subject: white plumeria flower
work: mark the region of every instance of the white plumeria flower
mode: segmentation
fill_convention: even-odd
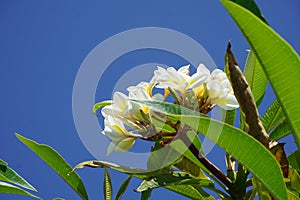
[[[230,110],[235,109],[239,107],[239,105],[233,93],[233,90],[229,81],[226,75],[223,71],[217,69],[212,72],[210,79],[206,84],[206,87],[208,92],[208,96],[211,103],[217,105],[226,110]]]
[[[103,132],[111,141],[111,142],[107,151],[107,154],[110,154],[113,150],[118,152],[125,151],[129,149],[134,145],[135,141],[136,138],[140,138],[143,136],[135,134],[134,134],[126,129],[123,123],[120,119],[112,117],[113,116],[109,116],[104,120],[105,126],[105,128]]]
[[[189,74],[189,69],[190,65],[189,65],[181,67],[177,72],[173,67],[170,67],[166,69],[159,67],[158,68],[158,69],[154,71],[154,80],[158,83],[157,88],[162,88],[166,89],[170,87],[171,88],[180,91],[183,95],[187,90],[195,88],[203,84],[206,80],[209,74],[205,73],[202,73],[202,68],[206,66],[202,65],[199,65],[199,66],[196,73],[191,76]]]
[[[115,116],[115,117],[119,116],[128,117],[129,115],[129,111],[131,108],[132,107],[126,95],[120,92],[115,92],[113,96],[113,102],[111,105],[107,106],[104,107],[101,112],[104,117],[111,116]]]
[[[151,97],[147,91],[146,90],[150,83],[142,82],[135,86],[131,86],[128,88],[127,89],[129,92],[129,98],[143,101],[143,100],[147,101],[154,100],[159,101],[163,101],[164,99],[163,95],[162,95],[158,93]],[[141,115],[140,110],[141,110],[146,114],[148,114],[150,111],[149,107],[136,102],[131,102],[132,108],[130,109],[130,113],[134,115],[134,116],[141,117]]]

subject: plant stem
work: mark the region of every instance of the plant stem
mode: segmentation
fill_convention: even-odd
[[[218,168],[205,157],[196,147],[190,140],[187,136],[186,133],[188,127],[186,126],[182,128],[179,128],[178,133],[179,137],[193,154],[211,173],[223,183],[226,187],[231,188],[232,185],[232,181]]]

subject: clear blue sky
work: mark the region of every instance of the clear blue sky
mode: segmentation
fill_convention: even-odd
[[[0,157],[25,178],[40,192],[36,194],[44,199],[59,197],[67,199],[80,199],[77,195],[39,158],[16,139],[13,133],[17,132],[40,143],[46,143],[54,148],[73,166],[84,160],[94,159],[80,141],[74,124],[72,112],[72,91],[77,71],[87,54],[97,45],[109,37],[125,30],[142,27],[160,27],[172,29],[184,33],[201,44],[211,56],[219,67],[223,67],[224,54],[227,42],[232,41],[233,49],[241,65],[245,63],[246,51],[249,47],[238,29],[219,1],[139,1],[135,0],[129,1],[40,1],[36,0],[20,1],[8,1],[2,0],[0,4],[0,89],[1,95],[0,102]],[[272,1],[256,1],[270,25],[300,52],[300,21],[300,3],[296,0],[283,1],[276,0]],[[126,66],[128,71],[133,66],[145,63],[154,62],[164,63],[168,65],[179,66],[186,63],[165,53],[147,51],[137,52],[121,58],[114,63],[115,67],[107,71],[105,81],[101,84],[106,84],[108,89],[104,94],[111,94],[111,85],[115,84],[118,66]],[[103,179],[103,169],[84,169],[78,171],[86,186],[90,199],[103,199],[102,185]],[[153,191],[151,199],[186,199],[163,189]],[[134,179],[131,183],[123,199],[139,199],[141,195],[132,191],[139,185],[139,180]],[[111,171],[114,186],[116,195],[117,188],[127,176]],[[21,196],[9,196],[0,194],[0,199],[28,199]],[[101,96],[102,91],[97,91],[96,101],[110,98],[109,95]],[[215,156],[216,150],[209,155],[214,160],[223,161],[223,157]],[[291,152],[295,146],[290,138],[286,140],[292,144],[286,151]],[[268,105],[273,99],[272,93],[268,92],[270,98],[262,105]],[[224,167],[221,162],[220,167]]]

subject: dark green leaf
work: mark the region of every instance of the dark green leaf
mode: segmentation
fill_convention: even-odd
[[[1,193],[10,194],[16,194],[28,196],[39,199],[42,199],[38,197],[20,188],[15,186],[8,183],[2,182],[0,180],[0,195]]]
[[[143,191],[141,196],[141,200],[148,200],[150,197],[152,192],[151,188],[150,190]]]
[[[133,176],[128,176],[128,179],[127,177],[125,181],[124,181],[119,189],[119,190],[116,196],[115,200],[120,200],[122,196],[126,190],[132,177]]]
[[[68,163],[63,159],[61,155],[57,153],[54,149],[49,146],[44,144],[40,144],[32,140],[26,138],[16,133],[16,137],[30,149],[35,153],[43,160],[61,177],[62,177],[65,182],[70,185],[70,186],[76,193],[80,195],[82,199],[88,199],[88,197],[84,186],[80,178],[77,173],[73,173],[69,174],[72,170],[72,169]]]
[[[22,187],[36,192],[36,189],[24,179],[17,173],[12,169],[5,164],[7,163],[3,162],[1,163],[6,163],[4,164],[6,165],[0,164],[0,180],[2,180],[11,183],[15,184]]]
[[[270,139],[273,140],[278,140],[290,134],[291,132],[289,125],[287,121],[288,120],[285,120],[283,121],[274,128],[270,134]]]
[[[266,23],[267,23],[266,19],[263,16],[259,8],[256,4],[254,0],[230,0],[232,1],[247,9],[248,10],[258,17],[263,21]]]
[[[107,169],[105,169],[104,176],[103,188],[104,192],[104,199],[107,200],[112,200],[112,186],[111,179],[109,173]]]

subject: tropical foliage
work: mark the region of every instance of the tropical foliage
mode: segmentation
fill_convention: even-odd
[[[140,179],[141,183],[135,190],[141,193],[141,199],[148,199],[151,195],[152,190],[162,187],[192,199],[253,199],[257,196],[261,199],[300,199],[300,154],[298,150],[287,156],[284,150],[284,144],[276,141],[291,134],[299,150],[300,145],[300,108],[296,106],[300,95],[300,62],[299,57],[290,45],[268,25],[254,1],[226,0],[221,0],[221,2],[238,26],[251,48],[242,73],[230,45],[228,44],[225,58],[224,71],[217,69],[211,72],[201,63],[195,72],[191,74],[189,65],[181,67],[177,70],[172,67],[167,68],[157,67],[151,80],[128,88],[128,95],[116,92],[111,100],[96,103],[93,109],[96,118],[100,113],[104,118],[105,127],[103,132],[111,141],[107,153],[126,151],[133,147],[137,140],[144,140],[152,143],[147,169],[135,169],[104,161],[95,160],[79,163],[74,169],[52,148],[16,134],[17,138],[41,158],[83,199],[89,199],[83,183],[75,170],[83,167],[104,168],[103,187],[104,198],[108,200],[113,198],[112,183],[108,169],[115,170],[129,175],[116,194],[115,199],[121,199],[128,185],[132,178]],[[37,191],[31,185],[7,165],[4,161],[0,160],[0,193],[20,194],[38,198],[26,190]],[[211,140],[226,152],[226,172],[222,171],[206,158],[201,147],[199,134]],[[258,108],[265,97],[266,88],[269,82],[277,98],[261,117],[258,113]],[[223,121],[212,119],[209,114],[215,107],[220,107],[223,114]],[[235,123],[237,115],[240,123]]]

